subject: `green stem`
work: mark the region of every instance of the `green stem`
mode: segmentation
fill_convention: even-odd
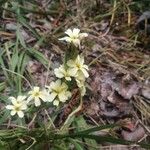
[[[82,97],[81,95],[80,99],[80,103],[78,107],[70,114],[64,123],[65,124],[61,127],[60,131],[65,131],[66,130],[69,125],[70,127],[70,125],[72,121],[70,120],[74,117],[72,116],[76,116],[74,115],[82,109],[83,102]]]
[[[67,61],[71,59],[73,59],[73,60],[77,57],[78,53],[78,51],[77,47],[76,47],[72,44],[71,43],[65,54],[64,64],[66,65]]]

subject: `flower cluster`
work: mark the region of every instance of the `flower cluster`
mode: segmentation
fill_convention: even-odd
[[[41,100],[45,102],[47,101],[48,94],[46,90],[45,89],[41,91],[39,87],[33,87],[33,89],[32,90],[28,92],[29,96],[27,100],[27,103],[31,103],[29,102],[33,101],[36,107],[40,106],[41,104]]]
[[[67,62],[67,66],[62,65],[61,64],[59,68],[57,68],[54,70],[56,77],[61,78],[59,79],[63,78],[68,81],[71,81],[71,77],[74,77],[77,83],[77,85],[80,89],[81,91],[81,95],[84,96],[86,91],[85,84],[85,78],[87,78],[89,77],[88,70],[88,66],[84,64],[84,58],[79,56],[75,57],[77,58],[73,60],[72,59]],[[65,35],[66,34],[68,35],[64,37],[59,39],[59,40],[69,42],[67,43],[72,44],[76,46],[76,47],[80,47],[81,40],[89,35],[86,33],[80,33],[80,29],[76,28],[72,29],[74,30],[69,29],[65,31]]]
[[[59,40],[68,42],[69,43],[73,43],[77,48],[79,46],[80,48],[80,41],[84,38],[88,36],[88,34],[86,33],[80,33],[80,29],[76,28],[72,29],[74,30],[69,29],[64,32],[69,36],[66,36],[62,38],[59,39]]]
[[[11,110],[11,115],[14,116],[16,114],[21,118],[25,117],[24,116],[24,115],[23,111],[27,109],[27,104],[25,100],[26,98],[26,96],[18,96],[17,98],[13,97],[9,97],[9,98],[11,101],[12,105],[7,105],[6,108],[7,109]]]
[[[37,106],[36,107],[40,106],[42,101],[45,102],[53,102],[53,105],[58,106],[60,102],[66,102],[67,99],[71,97],[71,92],[68,91],[68,85],[63,82],[60,81],[62,80],[58,80],[55,82],[50,82],[52,83],[48,86],[46,86],[46,89],[40,90],[40,88],[36,86],[30,91],[29,91],[27,96],[21,96],[21,95],[16,98],[14,97],[9,97],[9,101],[10,100],[12,104],[11,105],[7,105],[6,108],[7,109],[11,110],[11,114],[13,117],[16,113],[21,119],[24,115],[24,111],[29,107],[26,106],[34,104],[33,105]]]
[[[67,99],[71,97],[71,93],[72,92],[68,91],[68,87],[66,83],[62,82],[60,82],[62,81],[58,79],[56,82],[53,82],[49,85],[51,86],[47,86],[48,90],[50,93],[49,100],[50,102],[53,101],[53,105],[54,105],[58,106],[59,104],[59,102],[66,102]]]
[[[60,81],[62,80],[58,80],[55,82],[51,82],[50,86],[46,86],[47,89],[42,90],[41,91],[39,87],[32,87],[34,88],[30,91],[29,91],[27,96],[23,96],[19,95],[17,98],[13,97],[9,97],[9,101],[10,100],[12,104],[11,105],[7,105],[6,108],[7,109],[11,110],[11,114],[13,117],[16,113],[21,119],[24,115],[24,111],[28,108],[27,106],[32,104],[36,106],[37,107],[41,105],[41,101],[46,102],[52,102],[53,100],[53,105],[58,106],[59,104],[59,102],[66,102],[67,99],[71,97],[71,92],[68,91],[68,85],[63,82]]]
[[[71,81],[71,77],[74,77],[76,81],[78,86],[81,90],[82,97],[84,94],[85,96],[85,78],[88,78],[89,76],[88,71],[87,73],[88,69],[88,66],[84,64],[84,58],[79,56],[79,54],[75,60],[69,60],[67,63],[67,67],[61,65],[59,68],[57,68],[54,70],[56,77],[60,78],[64,78],[68,81]]]
[[[71,92],[67,89],[69,89],[68,85],[65,83],[71,82],[73,77],[76,81],[76,84],[79,88],[81,92],[81,95],[84,96],[86,91],[85,84],[85,79],[89,77],[88,70],[88,66],[84,64],[84,59],[82,56],[78,55],[75,59],[71,59],[69,60],[58,68],[55,68],[54,71],[55,74],[58,79],[54,82],[55,81],[51,82],[49,86],[47,84],[44,89],[40,89],[40,87],[35,86],[28,92],[27,96],[23,96],[21,95],[16,98],[14,97],[9,97],[10,102],[11,100],[11,105],[7,105],[5,109],[11,110],[11,114],[13,117],[16,113],[20,118],[24,118],[24,112],[28,107],[28,105],[35,105],[36,107],[40,106],[42,102],[52,102],[54,106],[58,106],[61,102],[66,102],[71,96]],[[80,40],[89,35],[86,33],[80,33],[80,30],[76,28],[72,29],[74,30],[69,29],[65,32],[68,36],[62,38],[59,40],[65,40],[65,41],[73,44],[77,47],[79,46],[80,48]]]

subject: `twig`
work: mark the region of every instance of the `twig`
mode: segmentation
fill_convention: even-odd
[[[32,120],[30,121],[28,125],[28,129],[29,129],[31,125],[32,125],[37,115],[36,113],[35,113]]]
[[[51,125],[52,125],[55,130],[56,128],[53,122],[46,109],[44,110],[50,122],[49,129]]]

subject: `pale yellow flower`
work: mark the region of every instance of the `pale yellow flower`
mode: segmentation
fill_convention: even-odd
[[[60,78],[64,78],[68,81],[71,81],[71,76],[74,76],[76,74],[73,72],[71,72],[64,67],[64,65],[60,65],[60,67],[55,69],[54,68],[54,72],[56,76],[56,77]]]
[[[79,87],[81,94],[81,96],[84,96],[86,93],[85,81],[84,80],[80,80],[76,79],[77,85]]]
[[[38,87],[33,87],[33,89],[32,90],[28,92],[29,96],[27,100],[28,104],[30,101],[34,101],[35,106],[37,107],[41,105],[41,101],[42,99],[45,103],[47,101],[48,93],[46,90],[40,90],[40,88]]]
[[[88,67],[88,66],[84,64],[84,58],[79,56],[79,54],[75,60],[69,60],[67,63],[67,64],[69,67],[69,72],[71,72],[75,73],[75,76],[74,77],[78,78],[80,80],[84,80],[84,78],[88,78],[89,76],[88,71],[87,73]]]
[[[12,105],[7,105],[6,108],[7,109],[11,110],[11,115],[14,116],[16,114],[21,118],[25,117],[24,116],[24,112],[23,111],[27,109],[27,104],[25,100],[26,96],[18,96],[17,98],[13,97],[9,97],[9,98],[11,101]]]
[[[58,106],[60,102],[66,102],[67,99],[71,97],[71,92],[67,91],[68,90],[68,86],[63,82],[60,82],[62,81],[58,79],[56,82],[51,82],[50,86],[46,86],[48,89],[50,93],[49,99],[48,101],[52,102],[53,100],[53,105],[54,105]]]
[[[88,34],[86,33],[80,33],[80,29],[76,28],[72,29],[74,30],[69,29],[64,32],[69,36],[66,36],[62,38],[58,39],[61,40],[63,40],[69,43],[73,43],[76,47],[80,46],[80,41],[84,38],[88,36]]]

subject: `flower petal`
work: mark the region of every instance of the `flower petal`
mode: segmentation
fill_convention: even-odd
[[[85,76],[81,70],[80,69],[77,73],[76,79],[82,81],[82,82],[85,81]]]
[[[87,65],[83,65],[83,69],[84,67],[86,70],[90,70],[89,69]]]
[[[57,93],[53,92],[49,95],[49,96],[47,100],[47,101],[52,102],[55,98],[57,95]]]
[[[89,76],[88,71],[87,73],[86,69],[82,68],[81,70],[86,78],[90,77]]]
[[[84,63],[84,57],[81,56],[81,58],[78,54],[78,59],[79,63],[83,65]]]
[[[41,102],[39,98],[35,98],[35,102],[34,102],[36,107],[40,106],[41,104]]]
[[[11,96],[12,97],[7,98],[11,101],[14,100],[16,100],[16,98]]]
[[[34,87],[33,88],[34,93],[35,92],[39,92],[40,88],[36,86]]]
[[[74,28],[73,31],[73,36],[78,38],[80,31],[80,29],[76,28]]]
[[[17,113],[16,112],[15,110],[12,110],[10,114],[13,116]]]
[[[11,99],[12,104],[15,105],[17,104],[17,100],[15,99]]]
[[[61,38],[58,40],[63,41],[65,41],[71,43],[72,41],[72,39],[71,38],[66,36],[66,37]]]
[[[72,36],[73,33],[71,29],[67,29],[65,32],[65,34],[69,35],[67,36]]]
[[[71,97],[71,92],[70,91],[66,91],[65,95],[69,98]]]
[[[20,118],[23,118],[24,116],[24,115],[23,111],[18,111],[17,113]]]
[[[67,99],[66,94],[65,96],[65,92],[62,92],[58,94],[58,97],[61,102],[65,102]]]
[[[78,68],[69,68],[68,71],[69,75],[73,77],[75,77],[78,70]]]
[[[76,79],[77,85],[80,89],[83,85],[84,87],[84,81]]]
[[[75,46],[78,47],[79,46],[80,48],[80,40],[78,39],[73,39],[72,41]]]
[[[47,85],[45,86],[48,90],[50,93],[52,90],[52,86],[53,82],[51,82],[51,83],[48,87]]]
[[[66,77],[64,78],[68,81],[71,81],[71,77]]]
[[[26,96],[22,96],[20,95],[17,97],[17,101],[20,102],[24,100],[25,100]]]
[[[61,78],[65,77],[64,76],[60,70],[61,69],[58,68],[54,69],[54,72],[56,76],[56,77]]]
[[[56,79],[55,85],[56,87],[60,87],[61,85],[61,80],[59,78],[57,81]]]
[[[79,36],[80,39],[82,39],[88,36],[88,34],[86,33],[80,33]]]
[[[64,82],[63,82],[61,86],[62,91],[63,90],[67,90],[68,88],[67,84]]]
[[[59,105],[59,101],[58,100],[54,100],[53,105],[58,106]]]
[[[26,102],[25,104],[22,104],[20,108],[22,110],[26,110],[27,108]]]
[[[15,107],[12,105],[7,105],[6,108],[7,109],[11,110],[12,109]]]
[[[43,94],[39,96],[45,103],[47,101],[47,97],[50,95],[46,94],[48,95],[44,94]]]
[[[79,63],[80,65],[81,59],[80,61],[80,56],[78,55],[75,61],[76,61],[77,65]]]
[[[27,99],[27,103],[29,103],[33,98],[32,94],[31,97],[30,95]]]
[[[68,62],[67,60],[67,65],[70,67],[76,67],[75,61],[73,60],[69,60]]]

